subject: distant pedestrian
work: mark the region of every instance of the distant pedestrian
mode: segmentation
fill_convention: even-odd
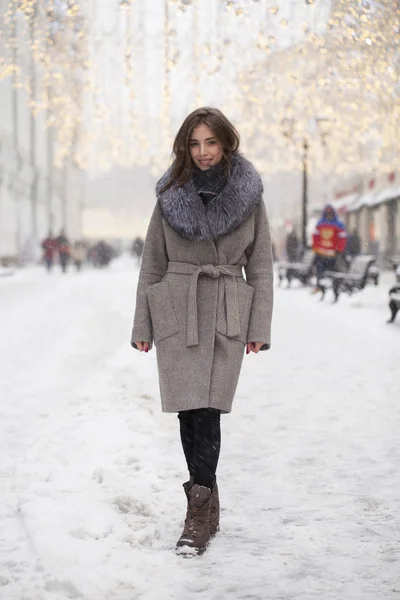
[[[144,244],[144,240],[140,237],[136,237],[134,241],[132,242],[131,251],[132,255],[136,257],[139,264],[143,252]]]
[[[361,239],[358,233],[357,229],[354,229],[348,237],[346,247],[346,255],[353,259],[361,253]]]
[[[42,242],[41,245],[43,252],[43,260],[46,266],[49,273],[52,269],[57,251],[57,242],[53,235],[51,230],[49,230],[48,235]]]
[[[92,251],[93,265],[98,268],[102,268],[108,266],[114,256],[114,250],[110,244],[102,240],[101,240],[93,246]]]
[[[78,273],[81,269],[82,265],[85,261],[87,257],[87,253],[86,248],[84,243],[80,241],[76,241],[71,251],[71,256]]]
[[[293,228],[288,234],[286,238],[286,250],[287,260],[290,262],[297,262],[299,255],[300,244],[299,239],[295,230]]]
[[[254,166],[238,152],[239,138],[235,128],[217,108],[199,108],[186,118],[177,134],[173,147],[175,161],[157,184],[157,203],[151,219],[146,239],[138,286],[132,345],[140,351],[149,352],[155,342],[163,412],[178,413],[182,446],[189,473],[189,480],[183,485],[187,502],[185,525],[176,547],[179,554],[200,554],[205,550],[211,538],[219,529],[219,501],[216,474],[221,442],[220,415],[231,410],[245,350],[247,354],[269,349],[273,291],[272,249],[261,179]]]
[[[315,264],[317,272],[317,282],[322,276],[325,271],[331,271],[335,270],[336,262],[338,255],[342,254],[346,247],[346,232],[344,224],[338,218],[335,210],[331,205],[327,205],[324,209],[321,217],[316,226],[313,236],[313,243],[312,248],[316,256],[315,260]],[[313,291],[318,291],[318,287]]]
[[[71,252],[71,246],[69,241],[65,233],[64,229],[62,229],[59,236],[56,238],[58,256],[62,271],[64,273],[66,272],[70,260]]]

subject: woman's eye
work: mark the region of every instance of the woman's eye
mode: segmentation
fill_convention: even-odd
[[[190,142],[190,147],[193,147],[197,145],[197,142],[193,141],[194,142]]]

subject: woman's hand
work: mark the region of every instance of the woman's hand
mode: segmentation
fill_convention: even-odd
[[[264,345],[264,342],[251,342],[246,344],[246,354],[248,354],[251,352],[258,353],[263,345]]]
[[[147,353],[150,349],[150,345],[149,342],[139,341],[135,341],[134,343],[136,344],[137,348],[140,352],[144,352],[143,351]]]

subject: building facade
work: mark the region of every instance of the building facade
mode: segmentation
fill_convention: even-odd
[[[363,252],[375,254],[383,265],[388,258],[400,255],[400,173],[392,172],[369,180],[347,195],[341,195],[333,200],[333,204],[344,219],[349,231],[356,230],[360,236],[362,244]]]
[[[0,44],[0,52],[5,58],[6,68],[0,77],[0,260],[2,264],[27,262],[38,258],[40,254],[40,241],[51,229],[56,235],[62,227],[72,240],[81,236],[81,211],[84,174],[77,167],[70,153],[59,159],[60,139],[56,116],[56,107],[49,102],[49,90],[48,63],[46,56],[37,54],[38,38],[53,19],[46,10],[45,2],[39,10],[29,17],[15,8],[8,22],[2,25],[7,28]],[[7,2],[0,0],[0,10],[3,15]],[[57,51],[56,44],[52,51],[54,56]]]

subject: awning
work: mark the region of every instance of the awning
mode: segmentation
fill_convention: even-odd
[[[377,206],[383,203],[400,197],[400,186],[396,187],[397,188],[391,187],[372,194],[367,194],[360,196],[353,206],[349,210],[353,211],[358,209],[364,206],[371,207]]]
[[[355,194],[350,194],[332,202],[332,206],[334,207],[337,212],[347,212],[353,210],[355,205],[359,198],[359,193],[353,193]]]

